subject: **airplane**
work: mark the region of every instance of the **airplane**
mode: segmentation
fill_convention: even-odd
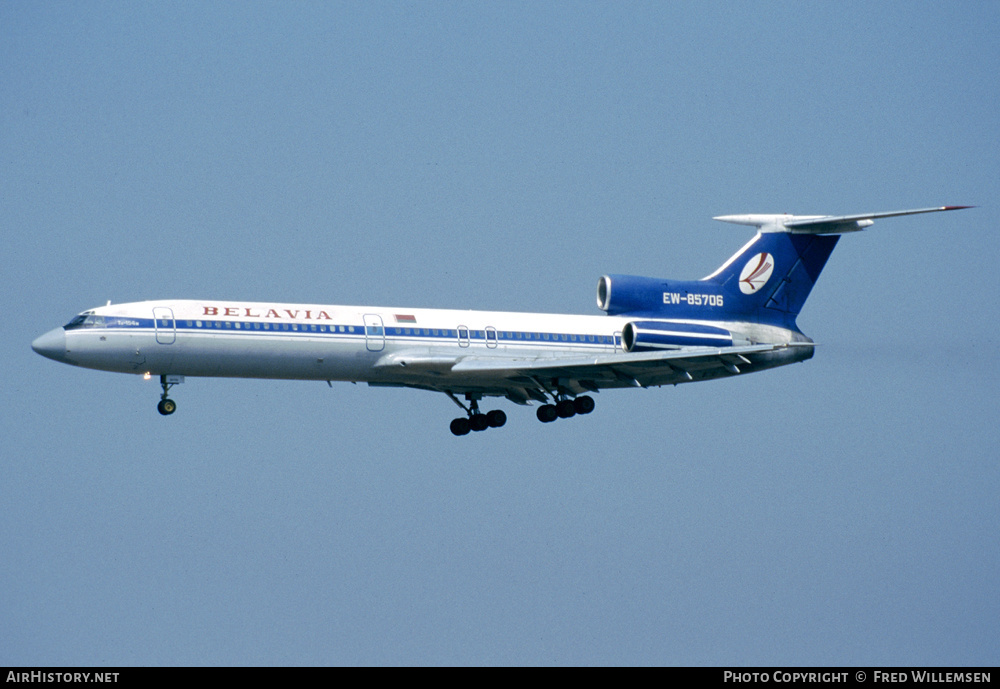
[[[157,408],[164,417],[175,412],[176,404],[167,393],[187,377],[224,377],[310,380],[363,382],[373,387],[405,387],[444,393],[465,413],[452,421],[449,428],[456,437],[506,424],[503,410],[480,411],[479,402],[487,397],[503,397],[522,406],[538,402],[536,417],[544,423],[591,413],[596,406],[592,394],[608,388],[645,388],[729,377],[803,361],[813,357],[815,343],[798,329],[795,321],[841,234],[863,230],[877,219],[963,209],[971,206],[944,206],[900,211],[837,216],[774,214],[724,215],[713,219],[758,228],[755,236],[713,273],[699,280],[680,281],[616,274],[601,276],[597,286],[597,305],[606,315],[597,316],[485,311],[193,300],[144,301],[91,308],[33,341],[33,351],[59,362],[104,371],[159,376],[162,393]]]

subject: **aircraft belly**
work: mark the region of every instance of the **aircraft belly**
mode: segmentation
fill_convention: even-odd
[[[357,341],[335,342],[318,338],[288,337],[262,337],[202,335],[179,338],[169,372],[190,376],[325,380],[353,380],[362,375],[376,357],[366,350],[363,338]]]

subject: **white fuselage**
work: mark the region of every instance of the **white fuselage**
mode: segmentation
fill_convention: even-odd
[[[236,302],[160,301],[111,305],[84,312],[91,321],[65,330],[65,362],[105,371],[199,376],[389,382],[403,374],[404,381],[414,377],[404,370],[380,371],[378,363],[402,352],[426,358],[468,355],[526,358],[621,351],[620,332],[627,319],[610,317],[498,312]]]
[[[127,303],[88,309],[69,324],[38,339],[34,348],[48,357],[83,367],[134,374],[356,381],[388,385],[439,385],[445,375],[457,389],[467,385],[483,385],[486,374],[471,371],[459,374],[450,369],[461,357],[517,359],[563,358],[567,356],[599,356],[622,352],[621,330],[632,319],[621,317],[457,310],[180,300]],[[754,332],[755,342],[765,334],[770,342],[791,342],[797,334],[769,327],[767,333]]]

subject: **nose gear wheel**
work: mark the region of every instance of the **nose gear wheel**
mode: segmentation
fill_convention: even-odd
[[[160,375],[160,381],[163,391],[161,395],[161,399],[157,406],[157,409],[160,414],[166,416],[173,414],[176,410],[177,406],[176,402],[168,398],[168,392],[171,387],[173,387],[174,383],[168,383],[166,375]]]

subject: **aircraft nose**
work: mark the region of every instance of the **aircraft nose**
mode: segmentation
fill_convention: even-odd
[[[32,349],[39,354],[51,359],[62,362],[66,362],[66,336],[63,328],[58,328],[50,331],[39,337],[32,342]]]

